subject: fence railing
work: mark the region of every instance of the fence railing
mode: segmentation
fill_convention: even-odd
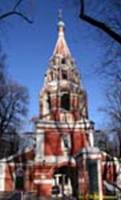
[[[88,194],[90,195],[79,195],[79,200],[85,200],[83,199],[88,200],[99,200],[100,198],[101,197],[97,194],[92,195]],[[105,200],[117,200],[117,196],[113,195],[102,195],[102,199]]]

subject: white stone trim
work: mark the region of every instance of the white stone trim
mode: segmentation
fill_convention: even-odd
[[[56,127],[61,128],[74,128],[74,129],[78,128],[86,130],[84,129],[90,129],[92,125],[91,126],[91,122],[87,119],[83,119],[75,122],[70,121],[67,123],[60,122],[50,121],[39,120],[36,124],[36,129],[49,128],[58,128]],[[39,133],[39,130],[38,131]]]
[[[99,154],[88,154],[87,156],[86,154],[86,159],[88,157],[90,159],[95,159],[93,160],[97,159],[100,159],[101,157],[101,155]]]
[[[40,135],[41,133],[42,135],[44,130],[42,129],[38,129],[37,127],[36,131],[36,135],[39,134]]]
[[[99,195],[99,200],[103,200],[102,186],[102,182],[101,169],[102,171],[101,166],[101,160],[97,160],[97,165],[98,177],[98,181]]]
[[[0,165],[1,170],[0,173],[0,192],[5,191],[5,169],[6,165],[7,164],[3,163],[1,164]]]
[[[92,154],[88,152],[87,153],[83,153],[83,159],[87,159],[88,158],[94,160],[101,159],[101,155],[97,153],[96,155],[96,153],[92,153]]]
[[[79,131],[80,130],[84,131],[84,132],[81,132],[82,134],[86,132],[85,131],[85,130],[84,126],[74,124],[70,126],[69,123],[71,121],[68,121],[67,124],[61,126],[59,125],[44,125],[44,124],[41,126],[37,126],[37,133],[38,135],[41,131],[41,129],[51,129],[49,130],[53,129],[57,130],[58,129],[62,129],[60,128],[65,129],[70,129],[71,131],[71,129]]]
[[[89,138],[90,146],[93,147],[94,147],[94,131],[91,129],[89,132]]]
[[[44,159],[44,130],[40,130],[40,134],[37,134],[36,137],[36,154],[35,159],[36,161],[40,161]]]
[[[74,126],[72,125],[76,125],[73,127],[77,126],[75,127],[79,127],[84,124],[84,123],[88,125],[88,126],[92,124],[91,123],[88,119],[80,119],[82,120],[72,122],[68,122],[68,124],[61,122],[50,121],[40,120],[36,123],[36,127],[43,127],[44,124],[45,127],[48,126],[50,127],[51,124],[52,128],[54,125],[54,128],[58,126],[59,127],[63,127],[64,126],[65,128],[65,125],[72,127]]]
[[[34,182],[36,184],[51,184],[52,186],[53,180],[51,179],[35,179]]]
[[[45,156],[44,158],[45,164],[46,162],[50,164],[55,164],[53,163],[57,164],[70,161],[72,164],[76,165],[75,159],[71,156],[72,157],[67,156],[69,157],[65,156]]]

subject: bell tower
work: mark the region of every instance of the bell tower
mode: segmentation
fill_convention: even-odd
[[[55,48],[49,62],[49,67],[46,74],[45,75],[45,83],[42,91],[40,95],[40,108],[41,112],[40,117],[41,118],[49,120],[62,121],[76,121],[84,118],[88,118],[87,109],[87,102],[86,93],[81,83],[80,82],[80,76],[78,71],[76,68],[75,60],[74,60],[68,47],[65,38],[65,25],[64,23],[61,19],[58,23],[58,36]]]
[[[60,17],[57,26],[58,33],[57,40],[54,50],[50,59],[48,69],[45,75],[44,85],[41,91],[40,90],[39,105],[40,110],[39,117],[35,122],[36,136],[35,177],[34,184],[35,182],[35,187],[39,188],[39,192],[44,195],[50,196],[53,194],[55,186],[58,186],[58,195],[65,194],[67,190],[70,191],[70,195],[77,196],[77,171],[76,167],[75,156],[82,148],[87,147],[93,144],[93,123],[88,119],[87,104],[87,96],[85,91],[80,80],[80,75],[76,67],[75,61],[66,42],[65,37],[65,24]]]

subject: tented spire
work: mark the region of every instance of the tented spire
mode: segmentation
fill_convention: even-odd
[[[54,55],[58,55],[64,57],[70,56],[71,54],[66,42],[64,34],[65,30],[65,25],[63,21],[62,20],[62,13],[59,13],[58,29],[58,37],[55,48],[53,54]]]

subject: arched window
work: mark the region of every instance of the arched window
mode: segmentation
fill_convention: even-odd
[[[53,72],[51,72],[51,80],[53,80]]]
[[[61,63],[64,64],[66,63],[66,59],[64,58],[62,58]]]
[[[62,79],[66,79],[67,81],[67,71],[63,70],[62,71]]]
[[[63,138],[64,149],[66,149],[70,150],[71,146],[71,139],[69,134],[65,134],[64,133]]]
[[[70,95],[68,93],[64,93],[61,97],[61,108],[62,108],[69,111],[70,109]]]
[[[51,100],[49,92],[47,96],[47,101],[49,110],[51,110]]]

